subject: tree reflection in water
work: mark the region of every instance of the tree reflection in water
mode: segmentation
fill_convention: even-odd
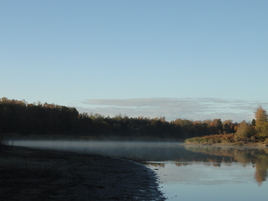
[[[267,177],[268,161],[268,150],[266,149],[261,149],[239,148],[220,147],[206,146],[187,146],[186,149],[190,151],[208,154],[210,155],[223,156],[227,156],[231,159],[237,162],[241,163],[245,165],[251,163],[255,166],[255,178],[259,185],[261,185],[264,180],[265,182]],[[221,161],[216,161],[219,162],[221,165]]]
[[[254,149],[243,147],[224,147],[208,146],[200,145],[202,146],[194,145],[186,145],[182,155],[178,154],[177,157],[172,159],[177,167],[182,166],[193,165],[192,161],[193,162],[202,162],[206,165],[211,165],[215,167],[220,167],[222,164],[227,165],[233,165],[230,163],[236,162],[240,163],[244,166],[251,164],[255,167],[255,179],[260,186],[264,180],[265,182],[267,178],[268,160],[268,149],[260,149],[254,148]],[[156,167],[164,167],[166,163],[159,163],[155,162],[153,163],[147,162],[146,164]]]

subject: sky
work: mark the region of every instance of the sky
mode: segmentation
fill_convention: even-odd
[[[130,116],[161,117],[165,116],[169,121],[181,118],[200,120],[219,118],[223,120],[230,119],[236,121],[251,120],[257,107],[262,105],[264,109],[268,109],[267,77],[268,73],[268,0],[169,0],[79,0],[75,1],[65,0],[48,0],[44,1],[28,0],[13,0],[0,2],[0,97],[19,100],[25,100],[30,103],[39,101],[78,108],[79,112],[96,113],[111,117],[118,114]]]

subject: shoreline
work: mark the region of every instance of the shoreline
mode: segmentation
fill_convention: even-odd
[[[260,149],[268,149],[268,145],[267,144],[257,143],[238,144],[232,143],[216,143],[210,144],[194,143],[184,143],[181,145],[186,146],[207,146],[222,147],[226,147],[243,148]]]
[[[154,172],[140,163],[124,159],[114,158],[103,156],[51,150],[42,150],[16,146],[9,146],[8,149],[0,154],[0,192],[1,200],[60,200],[64,201],[101,200],[158,200],[160,201],[165,200],[161,191],[159,190],[156,175]]]

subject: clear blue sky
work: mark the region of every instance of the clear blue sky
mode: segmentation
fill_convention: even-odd
[[[182,0],[93,0],[48,0],[44,1],[28,0],[0,1],[0,96],[30,102],[39,101],[77,107],[80,112],[96,112],[110,116],[120,113],[130,116],[165,116],[169,120],[176,118],[202,119],[211,118],[219,118],[239,120],[250,119],[259,103],[268,110],[268,11],[268,1],[264,0]]]

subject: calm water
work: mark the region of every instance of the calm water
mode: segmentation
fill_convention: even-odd
[[[164,194],[167,200],[175,200],[188,201],[201,200],[214,201],[241,200],[245,201],[250,200],[266,201],[267,197],[268,181],[266,183],[268,163],[268,150],[249,149],[241,148],[234,148],[207,146],[183,146],[178,143],[163,143],[141,142],[111,142],[89,141],[77,141],[73,142],[67,141],[14,141],[14,145],[26,146],[44,149],[52,149],[73,151],[83,153],[90,153],[123,158],[141,161],[148,167],[152,169],[156,172],[159,179],[160,187]]]

